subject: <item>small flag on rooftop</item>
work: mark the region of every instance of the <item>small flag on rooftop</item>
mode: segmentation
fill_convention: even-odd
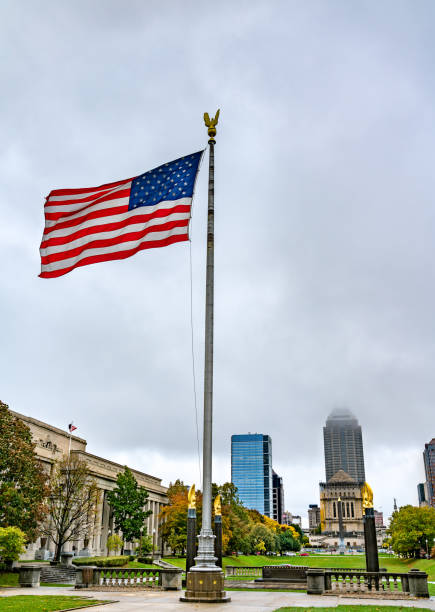
[[[71,433],[77,429],[77,427],[73,425],[72,421],[68,426],[69,432]]]
[[[40,249],[42,278],[51,278],[63,275],[77,267],[104,261],[127,258],[143,249],[161,247],[188,240],[188,229],[191,213],[191,204],[199,165],[203,150],[165,164],[136,177],[94,187],[79,189],[58,189],[50,192],[45,202],[45,227]]]

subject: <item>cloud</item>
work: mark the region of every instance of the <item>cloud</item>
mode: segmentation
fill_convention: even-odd
[[[374,484],[376,502],[389,514],[394,496],[402,503],[416,503],[416,483],[423,479],[421,450],[433,435],[435,323],[433,179],[434,83],[431,77],[433,3],[421,2],[417,10],[405,2],[351,5],[337,0],[327,4],[313,0],[302,4],[283,2],[221,2],[218,11],[211,2],[128,2],[128,11],[120,1],[60,3],[4,2],[0,9],[5,92],[0,101],[2,131],[0,225],[2,288],[0,305],[1,397],[14,409],[64,428],[73,417],[92,451],[170,480],[198,478],[191,352],[189,250],[186,244],[142,253],[129,260],[85,267],[55,281],[37,279],[43,200],[51,188],[95,185],[137,174],[207,144],[201,113],[222,107],[216,151],[215,479],[230,479],[230,434],[256,431],[272,435],[274,468],[283,476],[288,510],[301,514],[318,499],[318,482],[324,478],[322,427],[329,411],[337,404],[350,405],[362,424],[368,480]],[[205,160],[198,183],[192,225],[194,339],[200,424],[202,391],[207,165]]]

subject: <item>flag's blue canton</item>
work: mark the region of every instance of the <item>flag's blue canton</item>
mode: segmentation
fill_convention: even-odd
[[[142,206],[150,206],[155,205],[162,201],[175,200],[186,197],[192,197],[198,167],[203,151],[186,156],[160,166],[137,177],[132,182],[129,203],[129,210]]]

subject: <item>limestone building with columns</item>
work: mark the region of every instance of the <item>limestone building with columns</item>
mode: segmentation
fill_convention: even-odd
[[[325,543],[331,546],[338,546],[339,532],[338,502],[342,504],[342,514],[345,545],[349,547],[358,547],[364,544],[364,535],[363,512],[361,488],[362,482],[358,482],[340,468],[326,483],[320,483],[320,518],[322,535]]]
[[[92,556],[107,555],[107,539],[114,527],[113,515],[107,500],[107,493],[115,488],[117,475],[124,470],[125,466],[87,452],[87,442],[82,438],[70,434],[63,430],[28,416],[12,411],[11,413],[24,422],[30,429],[33,439],[36,444],[35,451],[48,473],[52,470],[55,462],[68,452],[71,437],[71,452],[87,463],[89,475],[95,479],[101,492],[99,505],[93,529],[89,535],[89,540],[87,548]],[[152,513],[147,520],[147,532],[153,539],[154,546],[156,551],[160,550],[161,545],[158,517],[162,506],[168,503],[167,488],[161,484],[161,479],[134,469],[129,466],[139,485],[145,487],[149,495],[146,509],[152,509]],[[41,548],[41,542],[39,538],[35,543],[29,544],[22,559],[34,559],[36,551]],[[74,551],[78,555],[84,548],[84,541],[71,541],[64,545],[64,551]],[[50,552],[54,552],[54,543],[49,541],[44,545]]]

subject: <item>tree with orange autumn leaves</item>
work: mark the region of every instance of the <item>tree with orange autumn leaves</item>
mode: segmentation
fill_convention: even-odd
[[[247,554],[258,552],[282,552],[290,550],[300,550],[302,535],[299,526],[287,525],[282,525],[254,510],[248,510],[242,504],[237,494],[237,488],[230,482],[222,485],[212,484],[212,495],[214,499],[220,493],[222,512],[222,541],[224,554],[229,554],[233,552]],[[187,541],[187,515],[188,503],[187,494],[188,488],[182,481],[178,480],[168,488],[169,504],[163,507],[160,516],[162,538],[176,554],[184,555]],[[202,493],[197,490],[196,497],[197,528],[198,534],[200,529],[202,514]]]

